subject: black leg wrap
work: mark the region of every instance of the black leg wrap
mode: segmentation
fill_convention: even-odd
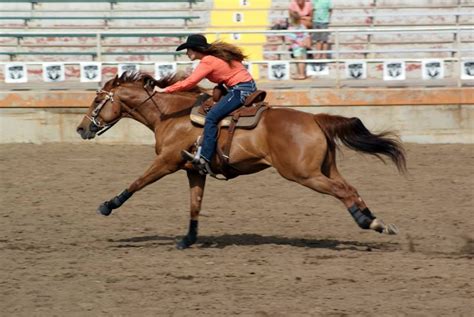
[[[177,248],[180,249],[184,249],[189,247],[194,244],[197,240],[198,228],[198,221],[196,220],[191,220],[190,223],[189,230],[186,236],[179,242],[178,241]]]
[[[113,199],[109,201],[109,204],[112,209],[115,209],[119,207],[134,194],[128,192],[127,188],[126,190],[125,190],[117,196],[113,198]]]
[[[361,229],[369,229],[372,222],[375,218],[375,217],[368,208],[363,209],[365,210],[360,210],[360,208],[355,204],[349,208],[348,209],[349,212]]]
[[[111,214],[113,209],[119,208],[124,202],[130,198],[133,194],[131,193],[126,189],[121,193],[117,196],[112,199],[101,204],[98,209],[99,210],[96,211],[102,215],[107,216]]]

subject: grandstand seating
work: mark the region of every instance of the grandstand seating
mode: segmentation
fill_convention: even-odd
[[[162,34],[163,30],[192,30],[205,28],[208,15],[209,0],[181,0],[177,1],[163,0],[83,0],[64,0],[12,1],[0,0],[2,8],[0,12],[0,28],[5,32],[0,32],[0,61],[19,61],[50,60],[55,57],[59,61],[94,60],[101,56],[107,56],[109,60],[150,60],[162,55],[167,60],[174,60],[180,55],[171,49],[183,40],[184,35]],[[84,34],[85,29],[91,33],[117,29],[115,34],[108,35]],[[52,36],[47,33],[58,31],[65,33]],[[119,31],[129,32],[133,29],[136,34],[123,34]],[[28,36],[24,35],[21,31],[28,31]],[[97,52],[98,45],[102,49]],[[194,13],[200,8],[199,14]]]
[[[435,2],[426,0],[414,1],[397,0],[393,1],[373,0],[341,1],[333,0],[335,7],[333,11],[330,28],[343,29],[357,27],[387,27],[436,26],[472,26],[474,15],[474,3],[466,1],[462,2],[455,0],[443,0]],[[453,32],[426,31],[422,33],[401,32],[383,33],[368,33],[341,34],[338,42],[340,51],[345,51],[343,58],[379,58],[383,57],[392,58],[397,56],[397,50],[404,50],[404,57],[412,58],[433,57],[452,57],[455,49],[455,36]],[[278,54],[274,54],[270,51],[285,51],[286,47],[281,35],[270,39],[265,49],[265,57],[271,59],[279,59]],[[275,0],[271,18],[274,22],[288,17],[287,1]],[[461,32],[460,49],[468,49],[473,43],[472,32]],[[329,41],[335,44],[335,38],[333,33]]]
[[[465,0],[442,0],[436,1],[424,0],[416,1],[394,0],[357,0],[351,1],[333,0],[334,8],[331,21],[330,28],[341,31],[356,28],[364,28],[368,32],[339,32],[337,40],[335,31],[331,35],[329,40],[332,44],[331,57],[342,59],[401,59],[407,59],[438,58],[447,60],[448,74],[456,74],[456,66],[450,62],[460,58],[474,56],[472,48],[474,44],[474,38],[472,29],[474,14],[474,2]],[[264,49],[264,58],[268,60],[281,59],[290,59],[290,54],[285,37],[279,35],[267,36],[267,42]],[[274,0],[270,16],[273,24],[288,18],[288,1]],[[407,77],[419,78],[420,63],[408,65]],[[381,64],[370,65],[369,73],[374,78],[380,78]],[[375,32],[381,28],[395,28],[399,27],[403,29],[397,32]],[[410,32],[406,29],[414,26],[426,27],[426,31],[418,32]],[[431,27],[453,26],[453,30],[429,30]],[[466,27],[458,32],[454,27]],[[333,69],[339,66],[332,64]]]
[[[54,84],[54,89],[61,89],[74,83],[74,87],[94,87],[93,84],[78,84],[78,62],[85,61],[102,60],[106,62],[123,61],[150,62],[148,66],[141,67],[146,71],[153,72],[152,62],[156,59],[174,61],[183,53],[173,50],[187,35],[171,33],[173,30],[194,32],[192,30],[205,28],[211,0],[180,0],[176,1],[164,0],[44,0],[30,1],[26,0],[14,1],[0,0],[0,62],[16,61],[21,62],[49,62],[58,61],[66,63],[66,82]],[[28,65],[29,83],[21,85],[22,88],[33,87],[35,82],[42,88],[48,85],[41,85],[41,63]],[[104,77],[111,76],[116,70],[114,66],[104,66]],[[3,67],[0,67],[0,77],[3,77]],[[106,33],[110,30],[115,30],[111,35]],[[10,87],[1,83],[0,87]],[[98,31],[106,34],[97,35]],[[57,33],[51,36],[51,32]]]
[[[173,30],[194,32],[199,29],[214,32],[235,29],[236,33],[220,34],[219,38],[232,41],[243,47],[253,60],[291,59],[287,44],[283,35],[246,34],[237,30],[268,30],[274,21],[287,18],[288,0],[273,0],[249,1],[246,7],[236,0],[28,0],[11,1],[0,0],[1,9],[0,14],[0,62],[13,61],[58,61],[73,62],[99,60],[110,62],[131,62],[150,63],[154,61],[182,61],[186,59],[173,49],[185,38],[186,34],[172,34]],[[335,6],[330,27],[340,31],[336,42],[335,32],[330,39],[332,46],[331,57],[339,59],[398,59],[402,55],[404,59],[441,58],[447,61],[447,77],[457,72],[452,62],[464,57],[473,57],[472,48],[474,37],[472,30],[429,30],[430,27],[471,27],[474,14],[474,2],[467,0],[412,1],[404,0],[333,0]],[[429,27],[421,32],[393,31],[378,32],[381,27],[412,27],[412,25]],[[380,78],[381,64],[369,64],[370,79]],[[408,78],[419,78],[420,64],[409,65]],[[265,78],[266,65],[253,66],[254,72]],[[235,21],[235,12],[245,14],[243,21]],[[355,27],[364,27],[366,31],[342,32]],[[331,70],[341,69],[342,64],[332,63]],[[336,78],[333,71],[330,77],[323,78],[327,83]],[[35,70],[32,79],[39,78],[39,71]],[[218,38],[210,35],[209,40]],[[70,74],[78,74],[76,69]],[[54,31],[54,36],[47,34]]]
[[[11,3],[0,0],[2,7],[0,11],[0,28],[15,29],[41,29],[41,30],[58,28],[85,29],[119,29],[123,28],[134,29],[197,28],[204,27],[200,16],[191,14],[192,4],[197,2],[193,0],[185,0],[174,2],[163,0],[135,1],[131,0],[115,1],[71,1],[61,0],[55,1],[51,0],[27,1]]]

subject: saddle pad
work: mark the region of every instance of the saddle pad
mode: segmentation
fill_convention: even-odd
[[[263,112],[269,108],[267,106],[263,106],[256,112],[255,116],[248,117],[242,116],[244,117],[240,117],[236,125],[236,128],[249,129],[253,129],[258,123]],[[198,105],[193,107],[190,116],[191,121],[203,127],[205,123],[205,116],[199,113],[200,105]],[[228,116],[223,119],[220,123],[221,127],[229,127],[232,120],[232,116]]]

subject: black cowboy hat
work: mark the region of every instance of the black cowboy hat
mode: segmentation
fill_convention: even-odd
[[[199,51],[202,51],[206,49],[211,45],[207,43],[207,38],[200,34],[191,34],[193,35],[189,35],[185,43],[182,44],[177,47],[176,51],[178,51],[189,48]]]

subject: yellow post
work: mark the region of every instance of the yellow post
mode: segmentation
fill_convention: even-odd
[[[268,15],[272,0],[214,0],[214,6],[212,11],[208,31],[231,30],[235,28],[236,32],[231,34],[220,34],[220,40],[235,44],[242,48],[245,54],[249,56],[249,61],[254,60],[263,60],[263,44],[267,42],[265,34],[257,34],[239,33],[238,30],[253,30],[251,31],[266,30],[269,28],[269,20]],[[259,79],[259,66],[253,63],[250,70],[255,79]],[[217,39],[215,35],[208,35],[208,40],[211,42]]]

